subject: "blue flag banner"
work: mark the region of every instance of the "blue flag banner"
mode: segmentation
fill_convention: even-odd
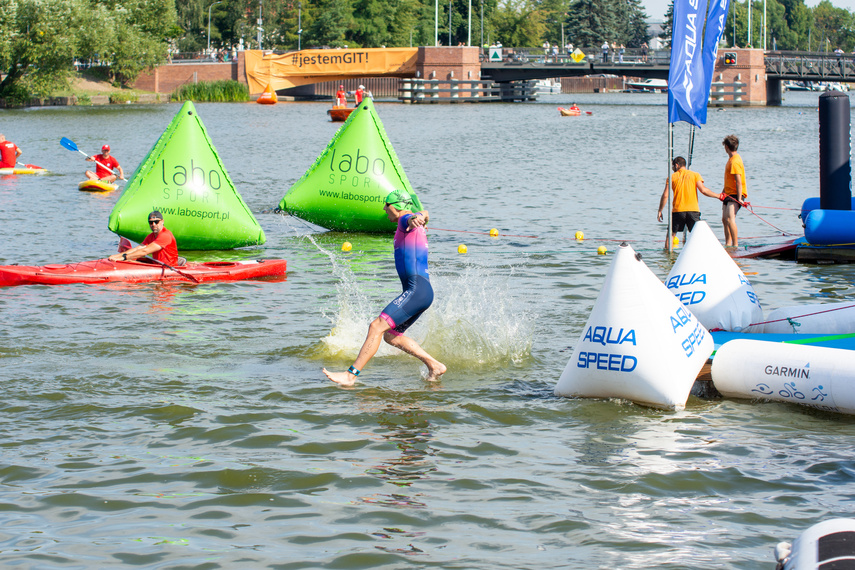
[[[668,119],[670,123],[685,121],[699,127],[705,121],[706,107],[710,92],[705,89],[704,67],[701,54],[701,44],[707,5],[707,0],[675,0],[673,9],[672,40],[670,66],[668,85]],[[701,112],[704,116],[701,121]]]
[[[712,79],[717,57],[717,51],[724,29],[728,12],[729,0],[712,0],[710,4],[705,28],[702,59],[704,71],[704,91],[708,100],[711,87]],[[699,117],[702,123],[706,124],[707,108],[705,104]]]

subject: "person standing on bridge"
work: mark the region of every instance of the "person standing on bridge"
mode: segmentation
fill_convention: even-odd
[[[609,54],[609,46],[608,42],[604,40],[604,42],[601,47],[602,47],[602,63],[607,63]]]

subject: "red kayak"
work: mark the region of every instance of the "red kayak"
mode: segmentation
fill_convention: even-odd
[[[248,279],[283,280],[286,272],[286,260],[281,259],[263,260],[228,261],[192,263],[176,267],[168,267],[151,262],[129,261],[111,261],[107,259],[96,260],[65,264],[53,264],[42,266],[24,266],[20,265],[0,266],[0,286],[8,286],[28,284],[45,284],[50,285],[80,283],[94,284],[99,283],[122,282],[134,283],[156,281],[203,282],[212,281],[234,281]]]

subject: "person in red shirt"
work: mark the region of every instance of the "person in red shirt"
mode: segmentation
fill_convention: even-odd
[[[87,178],[91,180],[99,180],[112,183],[118,178],[112,170],[118,169],[119,177],[123,180],[125,179],[123,171],[116,158],[110,155],[110,146],[106,144],[102,146],[102,154],[85,158],[86,161],[92,161],[96,163],[96,172],[86,171]]]
[[[362,101],[365,94],[365,89],[363,85],[359,85],[357,90],[355,92],[355,106],[358,106]]]
[[[10,141],[7,141],[4,135],[0,133],[0,168],[14,168],[16,165],[18,157],[21,157],[22,152],[15,144]]]
[[[156,260],[171,266],[178,266],[183,265],[184,260],[178,256],[177,243],[175,238],[171,231],[165,228],[162,213],[154,209],[148,216],[148,222],[152,231],[144,240],[142,244],[128,249],[123,252],[112,255],[108,258],[112,261],[133,261],[149,255]]]
[[[343,85],[340,85],[338,90],[336,93],[336,106],[342,106],[342,107],[346,106],[346,93]]]

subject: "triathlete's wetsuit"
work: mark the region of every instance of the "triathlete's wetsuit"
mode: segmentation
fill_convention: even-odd
[[[389,332],[395,335],[402,335],[421,315],[431,305],[434,296],[428,273],[428,245],[425,227],[416,227],[407,232],[409,219],[414,214],[406,214],[399,219],[394,241],[394,253],[396,269],[403,286],[403,293],[389,304],[380,315],[392,328]]]

